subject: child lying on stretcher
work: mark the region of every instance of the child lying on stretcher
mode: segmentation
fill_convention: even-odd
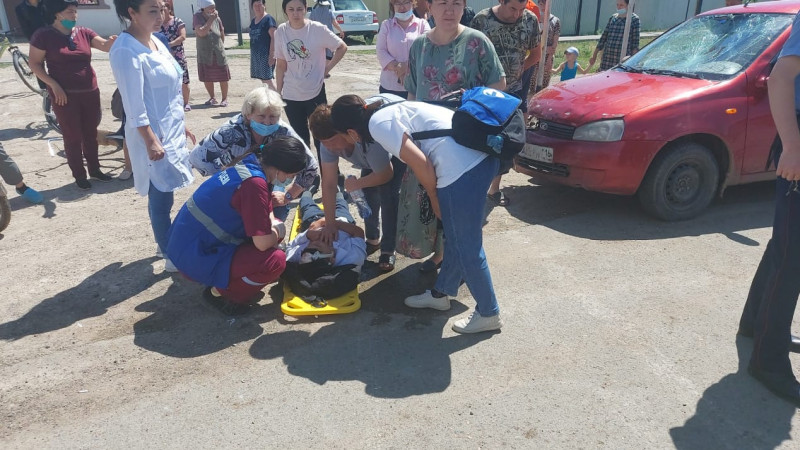
[[[304,299],[318,297],[326,300],[341,296],[357,288],[362,266],[366,258],[366,245],[364,232],[355,222],[341,193],[336,195],[336,219],[339,223],[337,240],[329,244],[320,240],[321,232],[325,225],[324,212],[314,201],[310,193],[306,192],[300,198],[301,231],[286,247],[287,265],[282,277],[294,294]]]

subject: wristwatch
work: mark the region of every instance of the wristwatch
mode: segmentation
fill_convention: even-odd
[[[293,200],[293,197],[291,193],[287,191],[284,194],[285,199],[287,203]]]

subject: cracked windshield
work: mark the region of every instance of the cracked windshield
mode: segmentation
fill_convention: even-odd
[[[728,14],[697,17],[673,29],[626,61],[621,65],[620,69],[633,72],[642,72],[719,81],[731,78],[749,66],[755,58],[791,24],[794,16],[782,14]]]

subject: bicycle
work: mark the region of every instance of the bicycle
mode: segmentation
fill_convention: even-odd
[[[54,112],[52,108],[52,102],[49,96],[47,89],[40,88],[38,79],[31,69],[28,61],[28,57],[20,50],[18,46],[13,44],[11,40],[12,31],[0,32],[0,58],[7,49],[11,55],[14,68],[19,77],[28,88],[34,92],[42,96],[42,107],[47,125],[60,134],[61,130]]]

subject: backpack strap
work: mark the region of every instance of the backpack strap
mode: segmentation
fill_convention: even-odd
[[[451,128],[449,129],[429,130],[425,131],[421,131],[415,132],[410,135],[412,139],[416,141],[444,137],[453,136],[453,129]]]

